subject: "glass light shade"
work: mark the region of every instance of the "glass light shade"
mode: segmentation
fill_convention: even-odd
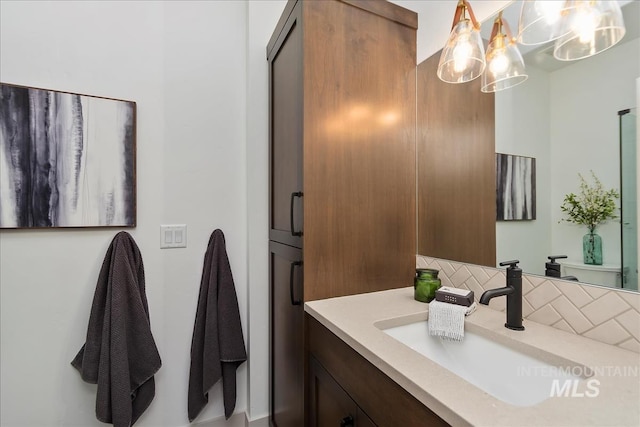
[[[563,61],[577,60],[597,54],[615,45],[623,38],[626,31],[620,7],[617,1],[574,1],[567,1],[568,7],[567,12],[561,21],[561,30],[565,35],[556,40],[554,51],[554,58]]]
[[[484,49],[480,33],[473,25],[470,20],[464,19],[457,23],[453,29],[445,46],[441,54],[437,72],[438,77],[443,81],[449,83],[464,83],[472,80],[480,76],[483,72],[485,68]]]
[[[506,35],[499,34],[490,43],[487,50],[486,69],[482,77],[481,91],[487,93],[495,92],[513,87],[525,81],[528,77],[525,70],[524,62],[515,42],[505,42]]]
[[[563,10],[565,10],[565,0],[524,0],[522,5],[519,23],[518,42],[524,45],[533,45],[542,44],[556,39],[562,35],[559,24]]]

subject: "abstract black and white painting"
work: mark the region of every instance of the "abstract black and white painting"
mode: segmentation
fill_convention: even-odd
[[[505,154],[496,153],[496,196],[497,220],[532,220],[536,219],[536,177],[535,158]]]
[[[0,84],[0,228],[136,226],[135,154],[135,124],[136,106],[133,102],[4,84]]]

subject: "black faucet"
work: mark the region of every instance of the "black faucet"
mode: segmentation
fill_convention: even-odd
[[[493,289],[485,291],[482,295],[479,302],[484,305],[488,305],[490,300],[495,297],[506,295],[507,299],[506,308],[506,320],[505,327],[514,330],[521,331],[525,329],[522,323],[522,271],[517,265],[520,260],[512,260],[499,263],[500,266],[509,266],[506,271],[506,287]]]
[[[549,262],[545,263],[545,276],[560,278],[561,276],[561,265],[555,261],[558,259],[565,259],[568,257],[565,255],[555,255],[553,256],[548,256]]]
[[[565,259],[568,257],[565,255],[556,255],[552,256],[548,256],[549,262],[545,263],[545,276],[552,277],[560,278],[564,280],[579,281],[575,276],[561,276],[561,265],[555,261],[558,259]]]

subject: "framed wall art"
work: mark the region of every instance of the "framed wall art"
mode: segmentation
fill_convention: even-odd
[[[536,220],[536,168],[535,158],[506,154],[496,153],[496,209],[498,221],[517,220]]]
[[[0,228],[93,227],[135,227],[136,221],[136,102],[0,83]]]

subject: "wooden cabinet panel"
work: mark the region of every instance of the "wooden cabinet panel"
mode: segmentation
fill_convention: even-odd
[[[303,296],[302,279],[302,250],[274,242],[270,242],[270,263],[271,345],[271,412],[273,424],[279,427],[298,427],[303,425],[304,415],[304,315],[302,303]]]
[[[271,124],[270,151],[270,239],[298,247],[302,245],[303,215],[302,202],[303,178],[302,173],[303,160],[302,81],[302,30],[300,20],[300,9],[298,6],[287,23],[273,56],[269,61],[270,79]]]
[[[353,0],[303,1],[289,0],[268,45],[270,105],[270,184],[271,300],[271,423],[278,427],[303,426],[304,345],[302,327],[302,305],[292,306],[288,279],[292,260],[302,256],[291,250],[304,247],[304,269],[295,268],[294,298],[303,301],[409,286],[412,282],[415,266],[415,67],[417,14],[391,3],[375,0]],[[337,403],[323,398],[329,408]]]
[[[409,427],[447,426],[448,424],[391,379],[345,343],[311,316],[305,314],[306,320],[309,352],[331,375],[366,414],[371,418],[372,422],[381,427],[394,427],[398,426]]]
[[[349,424],[354,425],[357,414],[357,405],[339,385],[313,357],[310,357],[309,364],[309,396],[310,402],[309,413],[310,411],[309,424],[310,427],[336,427],[347,423],[350,418],[354,421]]]
[[[376,427],[376,425],[359,406],[357,409],[357,426],[360,427]]]
[[[307,424],[311,427],[375,427],[375,424],[347,393],[312,355],[309,359],[309,419]]]
[[[311,300],[409,286],[415,273],[415,57],[415,29],[384,17],[372,10],[363,10],[367,5],[396,10],[397,6],[386,2],[358,2],[358,8],[341,1],[303,1],[305,61],[304,66],[304,163],[305,271],[306,301]]]
[[[448,84],[439,80],[436,73],[440,54],[436,54],[418,65],[418,113],[417,117],[418,139],[418,254],[494,267],[496,262],[495,143],[495,119],[494,94],[483,94],[480,90],[481,78],[462,84]]]

